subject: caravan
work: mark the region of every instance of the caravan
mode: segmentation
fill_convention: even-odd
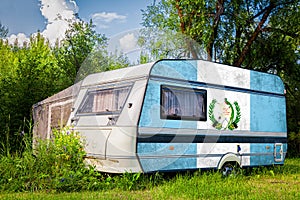
[[[173,171],[203,169],[221,169],[228,174],[234,166],[247,167],[283,164],[287,150],[286,106],[284,91],[284,85],[278,76],[201,60],[161,60],[153,63],[88,75],[85,79],[69,88],[45,100],[34,105],[35,137],[47,139],[51,137],[51,129],[67,124],[72,126],[81,134],[85,141],[86,161],[90,164],[95,166],[97,170],[112,173],[137,172]]]

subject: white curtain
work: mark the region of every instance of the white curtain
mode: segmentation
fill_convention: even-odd
[[[203,116],[204,112],[205,112],[204,103],[204,96],[202,93],[191,90],[163,89],[163,93],[162,95],[163,101],[164,114],[168,116],[172,116],[193,117],[198,117],[196,118]]]
[[[111,110],[112,106],[113,91],[111,90],[106,90],[102,91],[98,91],[94,96],[94,99],[92,112],[106,112]]]
[[[96,91],[98,92],[94,93],[93,106],[92,112],[100,113],[101,112],[111,112],[120,111],[125,102],[129,92],[130,87],[123,87],[125,88],[120,88],[104,90]]]

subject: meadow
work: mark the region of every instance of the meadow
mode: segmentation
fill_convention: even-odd
[[[249,169],[238,170],[238,173],[225,177],[218,171],[200,171],[173,173],[135,174],[127,173],[116,175],[96,172],[92,167],[86,167],[83,162],[84,152],[82,148],[82,144],[78,134],[66,129],[66,130],[54,132],[55,137],[53,142],[44,143],[41,141],[35,150],[35,154],[30,146],[21,154],[17,154],[13,155],[7,154],[0,155],[0,199],[300,199],[300,158],[288,158],[283,166],[262,167]]]

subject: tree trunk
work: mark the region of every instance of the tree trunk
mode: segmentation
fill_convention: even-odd
[[[257,37],[260,32],[261,32],[263,24],[265,23],[271,12],[273,8],[275,8],[276,5],[272,2],[270,2],[270,4],[267,8],[261,20],[258,24],[255,30],[251,36],[248,40],[239,57],[234,63],[233,65],[236,66],[240,67],[243,62],[245,59],[247,54],[248,54],[250,47]]]
[[[224,0],[218,0],[216,4],[216,14],[214,16],[214,21],[212,27],[212,32],[210,38],[206,47],[206,49],[208,56],[208,60],[211,61],[213,56],[213,46],[215,41],[216,35],[217,37],[217,32],[220,19],[220,16],[223,14],[224,10],[223,5],[224,7]]]

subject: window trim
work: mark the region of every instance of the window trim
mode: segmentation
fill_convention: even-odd
[[[86,116],[89,115],[117,115],[121,113],[125,105],[130,94],[132,88],[132,84],[128,85],[125,85],[117,87],[96,88],[88,89],[85,94],[81,103],[80,104],[76,113],[76,115]],[[88,98],[90,94],[99,92],[100,91],[116,90],[121,89],[126,89],[124,88],[128,88],[128,93],[120,110],[112,111],[91,112],[82,112],[82,109],[84,105],[85,105],[89,98]]]
[[[207,121],[207,90],[195,88],[182,87],[178,86],[165,85],[161,85],[160,90],[160,117],[161,119],[174,120],[180,120],[199,121]],[[164,113],[164,108],[163,95],[163,91],[167,89],[173,91],[173,90],[182,91],[187,91],[195,93],[201,93],[203,96],[203,105],[205,110],[204,112],[204,116],[196,117],[198,116],[186,116],[168,115]]]

